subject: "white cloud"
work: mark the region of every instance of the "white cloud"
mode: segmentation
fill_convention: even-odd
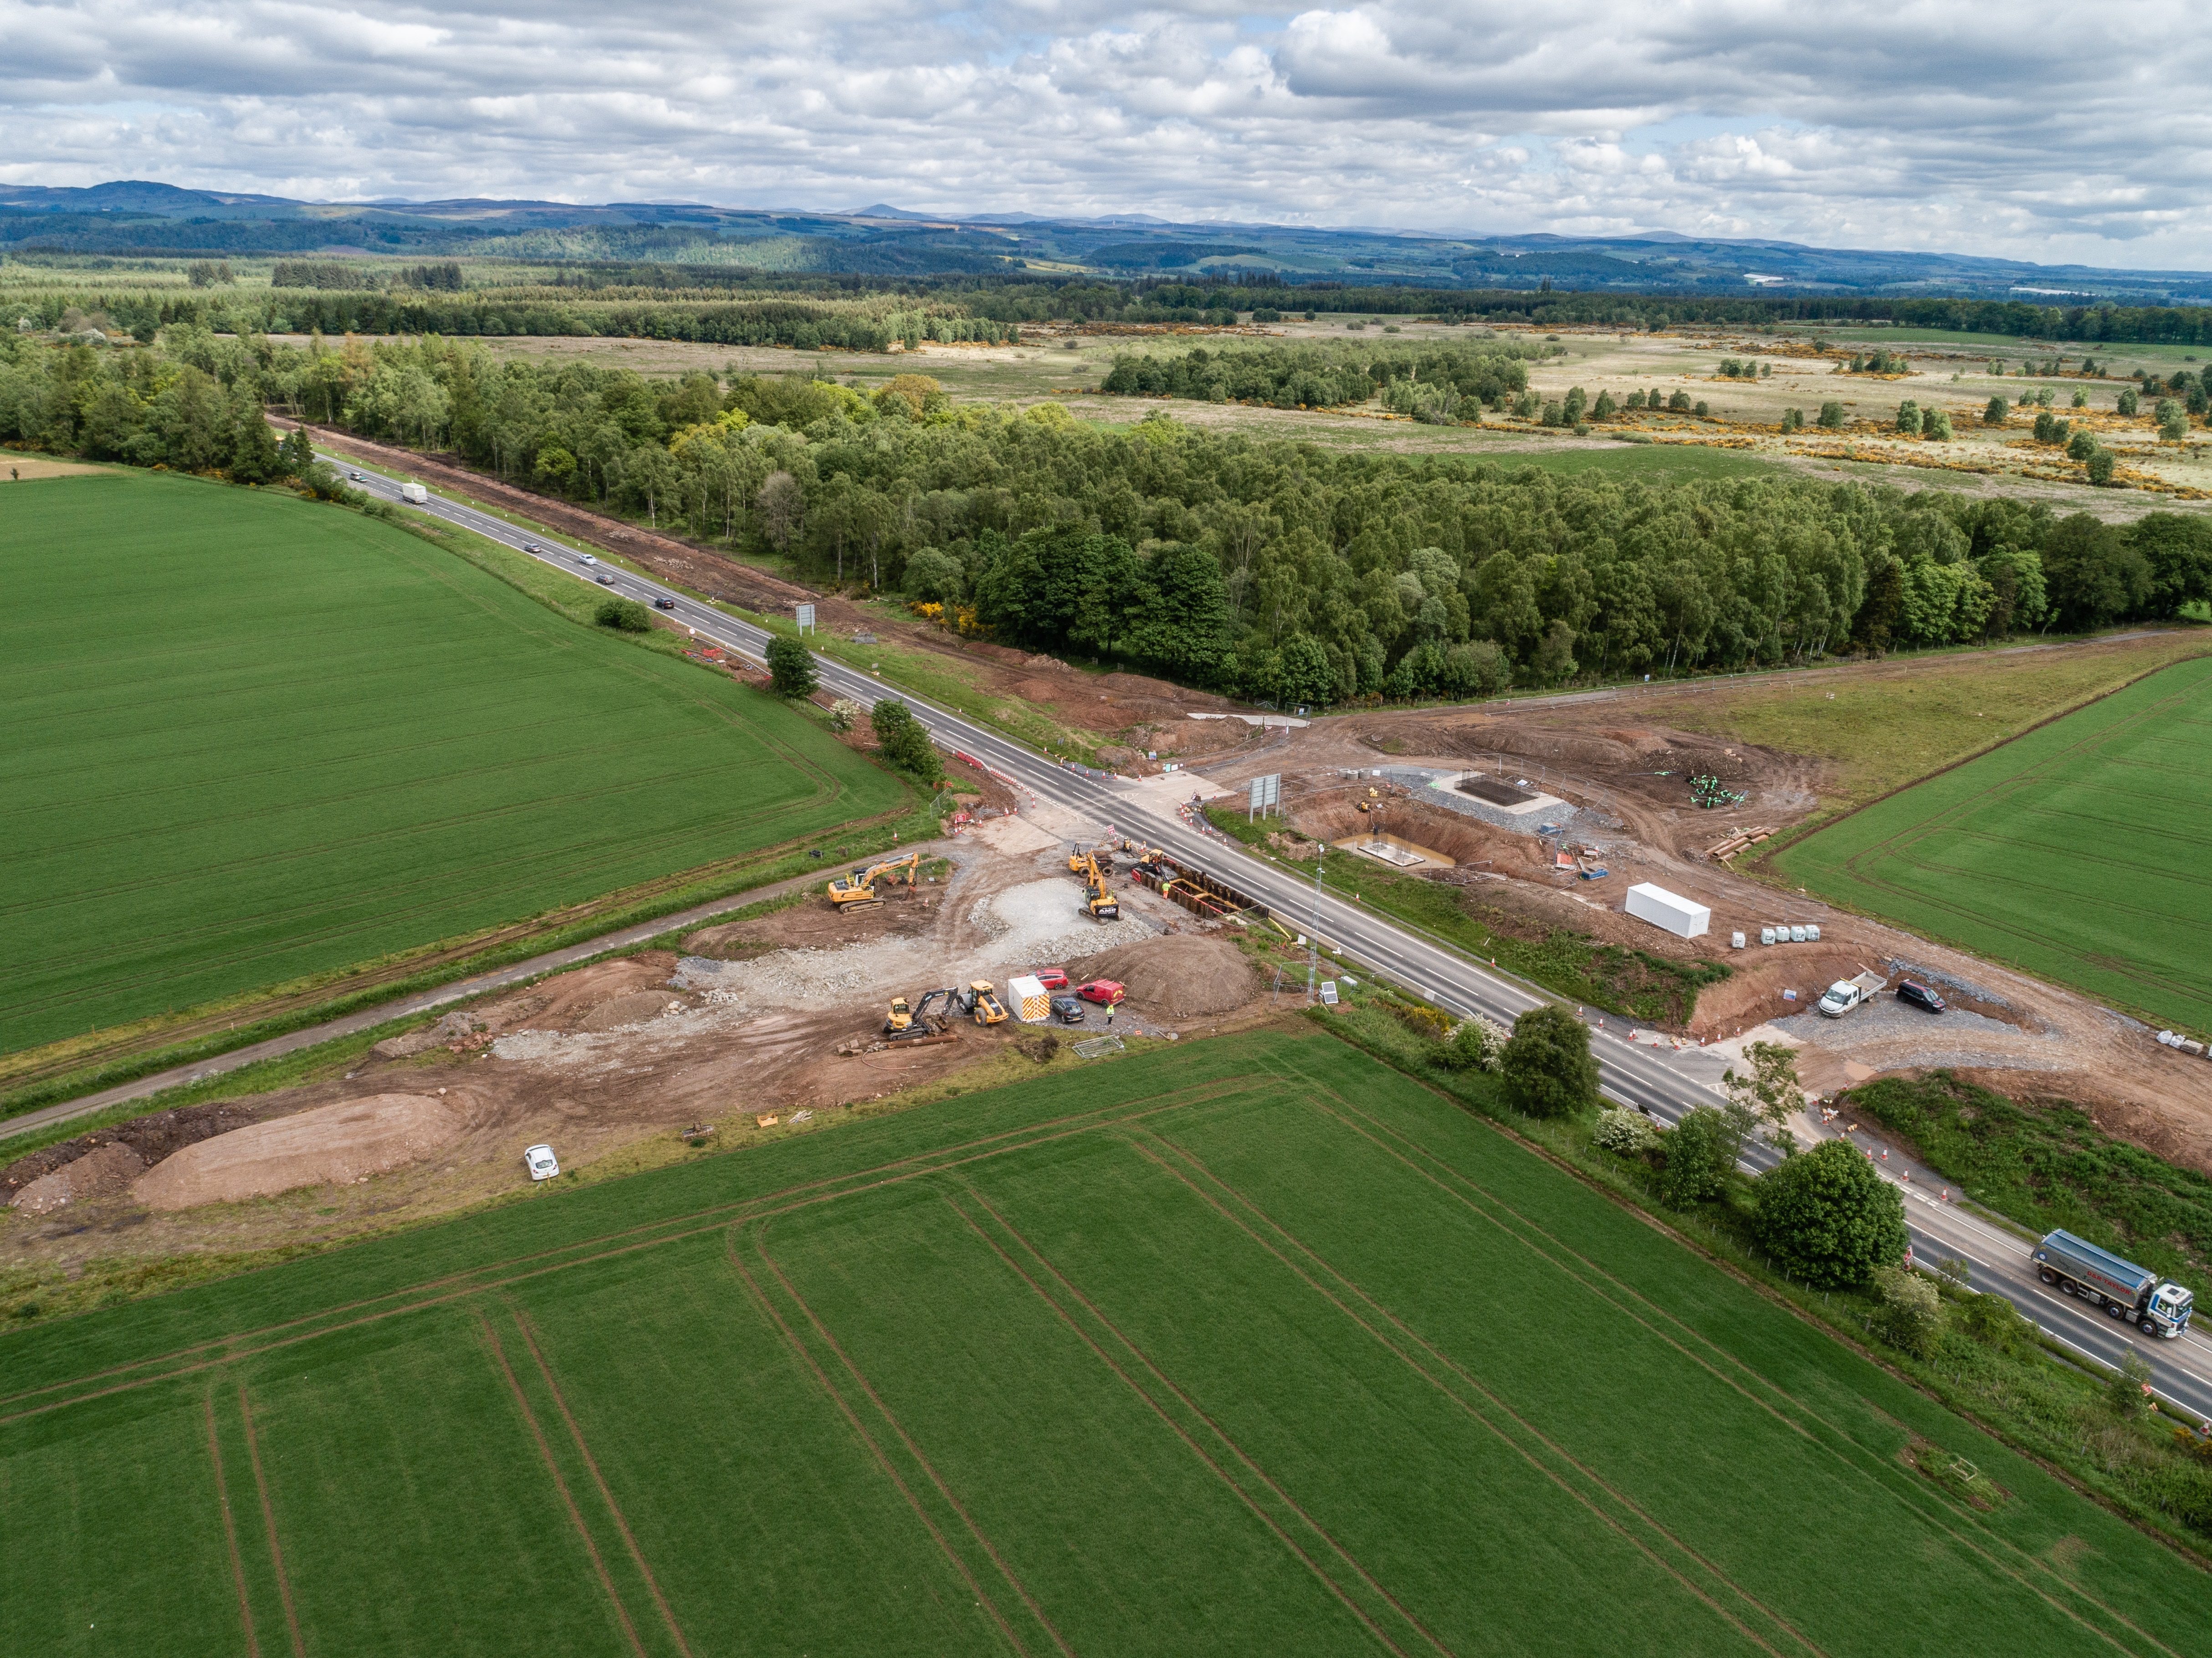
[[[802,8],[553,0],[524,17],[483,6],[343,0],[335,9],[289,0],[0,0],[0,179],[83,185],[119,176],[314,197],[528,196],[579,200],[690,197],[733,204],[840,207],[881,198],[925,210],[1146,211],[1166,216],[1502,230],[1674,230],[2143,265],[2211,264],[2212,21],[2185,6],[2075,4],[1681,0],[1661,8],[1620,0],[1371,0],[1264,20],[1222,2],[1131,12],[1088,0],[823,0]]]

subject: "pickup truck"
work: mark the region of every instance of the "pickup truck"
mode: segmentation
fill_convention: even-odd
[[[1863,972],[1853,979],[1833,983],[1817,1004],[1817,1011],[1825,1017],[1839,1017],[1862,1004],[1883,987],[1886,981],[1879,975]]]

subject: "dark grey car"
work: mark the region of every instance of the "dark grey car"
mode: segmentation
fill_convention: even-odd
[[[1917,981],[1905,979],[1897,986],[1895,993],[1898,999],[1934,1013],[1942,1013],[1947,1008],[1943,999],[1930,987]]]

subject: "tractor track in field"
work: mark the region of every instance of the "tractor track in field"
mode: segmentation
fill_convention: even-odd
[[[216,1492],[222,1521],[229,1562],[248,1658],[259,1658],[259,1645],[247,1589],[234,1515],[230,1503],[214,1404],[212,1388],[204,1397],[205,1428]]]
[[[512,1309],[514,1321],[595,1484],[672,1638],[685,1658],[691,1658],[691,1649],[599,1465],[542,1350],[534,1326],[520,1308]]]
[[[854,1434],[970,1589],[1015,1651],[1027,1658],[1029,1649],[1022,1643],[1002,1610],[888,1457],[881,1444],[872,1436],[848,1400],[837,1389],[817,1359],[761,1287],[743,1260],[738,1248],[737,1228],[732,1226],[726,1236],[726,1258],[759,1311],[773,1324],[794,1354],[805,1364],[827,1397],[836,1405]]]
[[[2111,1645],[2128,1651],[2111,1632],[2100,1629],[2042,1586],[2046,1579],[2170,1658],[2180,1656],[2122,1612],[2057,1574],[2046,1561],[2021,1550],[1975,1516],[1933,1497],[1922,1481],[1900,1483],[1889,1466],[1869,1455],[1848,1432],[1822,1412],[1513,1207],[1426,1148],[1382,1125],[1326,1084],[1289,1067],[1276,1073],[1334,1102],[1341,1111],[1369,1125],[1362,1136],[1498,1228],[1504,1235],[1583,1285],[1599,1280],[1613,1287],[1607,1300],[1650,1333],[1799,1434],[1984,1561]],[[1467,1191],[1462,1192],[1383,1140],[1383,1136],[1411,1145]],[[1802,1421],[1759,1395],[1729,1372],[1741,1373],[1786,1404]],[[1510,1226],[1482,1207],[1485,1203],[1512,1218]],[[1680,1341],[1656,1327],[1655,1319],[1681,1333]],[[1237,1189],[1207,1169],[1206,1175],[1233,1193]],[[1708,1360],[1682,1344],[1686,1340],[1713,1356]],[[1267,1223],[1288,1239],[1292,1236],[1269,1218]],[[1962,1520],[1974,1527],[1974,1535],[1958,1529]],[[1237,1197],[1260,1215],[1265,1213],[1238,1193]],[[1345,1118],[1321,1105],[1323,1114],[1344,1121]],[[1816,1436],[1806,1423],[1825,1430]]]
[[[1075,1649],[1053,1623],[1037,1600],[902,1422],[811,1305],[803,1297],[767,1248],[765,1218],[732,1227],[732,1235],[741,1231],[748,1233],[754,1253],[854,1381],[1023,1603],[1066,1658],[1075,1658]],[[817,1363],[817,1373],[830,1386]]]
[[[278,1527],[260,1453],[247,1388],[241,1380],[237,1386],[238,1404],[267,1536],[272,1567],[280,1594],[295,1658],[305,1658],[302,1634],[281,1543]]]
[[[1366,1567],[1287,1493],[1283,1487],[1133,1341],[1109,1320],[1056,1265],[970,1186],[964,1193],[1118,1343],[1158,1381],[1272,1495],[1437,1653],[1454,1658],[1451,1649],[1380,1582]],[[1392,1651],[1403,1656],[1404,1649],[1389,1637],[1374,1616],[1330,1576],[1214,1457],[1054,1298],[1004,1248],[948,1196],[948,1206],[1106,1366],[1174,1433],[1218,1480],[1240,1499],[1272,1533]]]
[[[590,1558],[594,1570],[637,1658],[648,1658],[643,1642],[585,1520],[570,1486],[560,1469],[549,1439],[488,1317],[478,1309],[477,1314],[482,1336],[512,1392],[517,1409],[530,1430],[577,1534]]]
[[[1778,1658],[1790,1651],[1754,1628],[1644,1538],[1474,1406],[1285,1254],[1170,1159],[1185,1159],[1211,1182],[1236,1199],[1382,1318],[1439,1360],[1498,1411],[1557,1458],[1618,1502],[1674,1552],[1696,1562],[1726,1590],[1787,1632],[1800,1651],[1826,1658],[1824,1650],[1794,1629],[1562,1448],[1398,1320],[1210,1169],[1186,1149],[1163,1139],[1165,1153],[1132,1139],[1133,1148],[1198,1198],[1419,1376],[1426,1382],[1528,1465],[1750,1643]]]
[[[151,1385],[352,1328],[454,1302],[561,1271],[700,1236],[730,1224],[765,1218],[909,1180],[972,1161],[1031,1148],[1249,1085],[1243,1078],[1223,1078],[1172,1091],[920,1152],[863,1170],[808,1182],[484,1265],[329,1309],[0,1397],[0,1407],[22,1406],[0,1415],[0,1425],[113,1394]],[[33,1405],[23,1402],[100,1381],[111,1385]],[[170,1367],[143,1376],[131,1373],[163,1364]]]

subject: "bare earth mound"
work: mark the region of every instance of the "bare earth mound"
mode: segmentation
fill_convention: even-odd
[[[145,1162],[128,1145],[111,1142],[27,1183],[11,1201],[29,1214],[44,1214],[76,1202],[106,1196],[124,1188],[145,1170]]]
[[[1232,1011],[1253,999],[1259,988],[1248,959],[1234,945],[1216,937],[1172,934],[1102,951],[1080,958],[1080,977],[1115,979],[1124,986],[1130,1001],[1150,1011],[1176,1018]]]
[[[345,1183],[406,1164],[456,1139],[465,1125],[460,1111],[434,1096],[390,1093],[315,1108],[234,1131],[182,1149],[143,1176],[132,1186],[133,1195],[154,1211],[166,1211],[268,1196],[303,1186]]]

